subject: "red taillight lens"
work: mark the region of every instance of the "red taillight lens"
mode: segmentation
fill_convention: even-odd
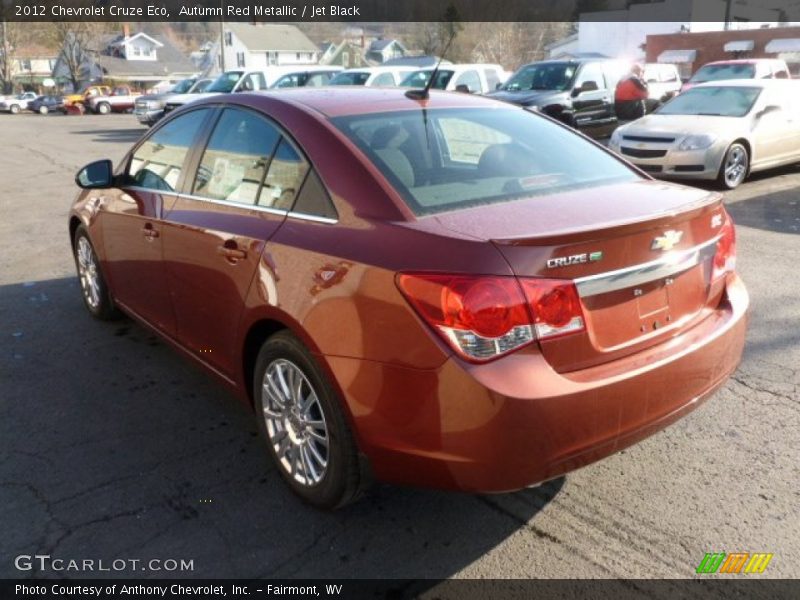
[[[572,281],[539,279],[522,279],[521,283],[533,316],[533,321],[537,338],[542,339],[558,336],[583,330],[584,324],[581,304],[576,287]]]
[[[543,338],[577,331],[584,328],[580,304],[574,284],[568,281],[529,279],[519,281],[512,277],[503,277],[425,274],[400,274],[397,281],[400,290],[419,314],[461,355],[471,360],[483,361],[492,359],[517,349],[533,341],[536,336]]]
[[[726,220],[721,229],[716,252],[713,262],[713,270],[712,279],[716,279],[726,274],[734,271],[736,251],[735,246],[735,230],[733,221],[728,214]]]

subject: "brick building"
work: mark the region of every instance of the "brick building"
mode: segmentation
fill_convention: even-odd
[[[687,32],[657,35],[648,35],[646,39],[646,62],[675,63],[679,68],[682,78],[687,79],[700,67],[709,62],[737,58],[777,58],[786,60],[793,77],[800,77],[800,27],[770,27],[770,28],[691,33]]]

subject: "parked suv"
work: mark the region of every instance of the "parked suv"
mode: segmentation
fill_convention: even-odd
[[[171,102],[181,103],[191,101],[194,97],[184,98],[191,94],[198,94],[205,91],[214,79],[206,79],[188,78],[178,83],[169,91],[165,93],[142,96],[136,98],[134,112],[139,122],[144,125],[152,126],[164,115],[166,103]]]
[[[736,59],[732,60],[717,61],[705,64],[682,86],[681,91],[685,91],[698,84],[706,82],[734,79],[787,79],[791,77],[786,61],[778,59]]]
[[[625,71],[621,61],[602,59],[580,59],[576,60],[553,60],[527,64],[518,69],[499,90],[488,95],[496,99],[535,109],[595,137],[607,135],[617,122],[614,103],[614,91],[617,83]]]

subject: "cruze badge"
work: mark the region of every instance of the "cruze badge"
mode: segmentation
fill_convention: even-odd
[[[683,233],[682,231],[668,230],[661,236],[656,237],[651,244],[651,250],[657,250],[668,251],[675,247],[681,240]]]
[[[595,262],[601,260],[603,256],[603,252],[599,251],[579,254],[574,255],[554,258],[549,259],[546,264],[547,268],[554,268],[563,267],[591,262]]]

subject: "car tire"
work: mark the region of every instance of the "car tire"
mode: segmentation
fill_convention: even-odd
[[[105,115],[109,114],[111,110],[110,105],[107,103],[103,102],[98,105],[96,111],[98,114]]]
[[[77,228],[73,240],[73,252],[84,304],[93,317],[105,321],[118,319],[122,315],[116,307],[112,299],[101,270],[99,261],[85,227],[82,225]]]
[[[20,111],[20,107],[17,105],[11,105],[9,111],[10,109],[10,113],[15,115],[19,113]]]
[[[47,115],[49,111],[48,107],[46,106],[40,106],[39,111],[40,114],[43,115]]]
[[[746,147],[742,144],[738,142],[734,142],[726,151],[721,164],[717,179],[720,186],[724,189],[730,190],[739,186],[747,176],[749,169],[749,154]]]
[[[266,446],[281,476],[296,495],[317,508],[332,509],[343,506],[357,499],[363,490],[366,478],[362,471],[356,445],[349,428],[337,393],[313,356],[295,335],[285,330],[272,335],[262,346],[256,361],[253,385],[255,411],[259,429]]]

